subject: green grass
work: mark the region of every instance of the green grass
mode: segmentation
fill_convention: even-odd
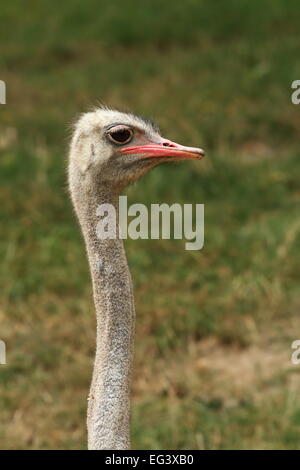
[[[155,117],[168,138],[207,149],[207,158],[199,163],[160,166],[126,191],[130,202],[205,203],[205,245],[203,251],[184,251],[184,241],[126,241],[126,246],[135,286],[137,322],[132,434],[134,448],[212,449],[299,448],[299,369],[290,362],[291,342],[299,337],[300,277],[298,257],[300,237],[299,145],[300,107],[291,104],[291,82],[300,77],[298,56],[300,19],[297,1],[266,0],[249,2],[245,0],[139,2],[77,1],[54,2],[34,1],[27,7],[17,0],[0,8],[0,79],[7,81],[7,105],[0,108],[1,281],[0,338],[7,342],[7,366],[0,366],[0,404],[2,412],[0,427],[0,449],[86,448],[85,411],[94,350],[95,323],[89,275],[82,239],[68,198],[65,169],[69,135],[74,117],[99,102]]]

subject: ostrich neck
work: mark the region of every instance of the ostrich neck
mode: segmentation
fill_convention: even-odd
[[[129,429],[130,411],[130,387],[133,350],[135,314],[131,278],[122,241],[118,237],[118,216],[117,220],[117,239],[98,239],[96,232],[96,226],[100,219],[95,213],[100,204],[112,203],[118,215],[118,194],[100,185],[94,185],[85,197],[81,198],[76,206],[85,239],[92,279],[97,322],[96,345],[96,354],[88,404],[88,415],[87,419],[88,433],[88,449],[128,449],[130,445],[130,433]]]

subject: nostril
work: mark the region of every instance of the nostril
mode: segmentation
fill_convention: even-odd
[[[166,147],[175,147],[175,146],[172,142],[164,141],[162,145]]]

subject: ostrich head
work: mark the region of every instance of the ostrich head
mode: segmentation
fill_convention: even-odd
[[[71,145],[70,160],[70,174],[77,179],[88,182],[92,178],[119,190],[140,177],[153,167],[162,162],[190,159],[200,159],[204,156],[204,152],[201,148],[188,147],[178,144],[162,137],[155,124],[135,115],[101,108],[91,112],[84,114],[77,123]]]

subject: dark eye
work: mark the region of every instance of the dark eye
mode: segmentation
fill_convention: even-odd
[[[116,144],[121,145],[128,143],[132,138],[133,134],[133,131],[129,128],[121,126],[118,126],[108,132],[108,137],[112,142]]]

